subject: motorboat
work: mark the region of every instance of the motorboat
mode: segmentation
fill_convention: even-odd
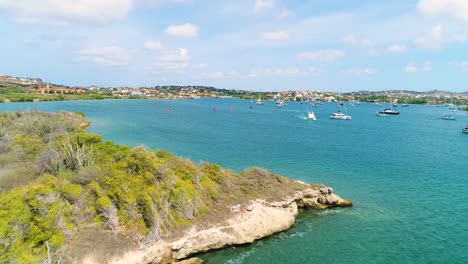
[[[277,100],[276,102],[276,106],[281,107],[285,106],[287,104],[282,100]]]
[[[444,120],[455,120],[455,119],[454,115],[450,114],[445,114],[447,115],[443,115],[442,118]]]
[[[379,114],[395,115],[399,115],[400,113],[401,112],[388,108],[387,109],[383,109],[385,110],[379,112]]]
[[[307,118],[312,120],[316,120],[316,117],[313,111],[309,111],[307,114]]]
[[[462,132],[464,133],[468,133],[468,124],[466,124],[462,126]]]
[[[331,119],[346,120],[351,120],[351,116],[349,116],[344,114],[340,111],[337,111],[339,112],[333,113],[331,114],[329,118]]]

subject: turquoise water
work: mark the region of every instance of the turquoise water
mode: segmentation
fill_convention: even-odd
[[[0,111],[36,109],[82,111],[93,122],[88,131],[102,134],[105,139],[134,146],[142,144],[150,148],[162,148],[193,160],[215,162],[237,171],[253,166],[258,166],[286,176],[314,183],[320,182],[334,187],[335,192],[354,201],[353,208],[322,211],[305,211],[300,215],[294,228],[248,246],[233,247],[200,256],[209,263],[312,263],[316,262],[337,263],[468,263],[468,135],[461,133],[461,124],[468,124],[468,115],[457,111],[455,122],[438,119],[449,109],[414,105],[408,108],[400,108],[401,116],[376,117],[373,103],[347,108],[353,119],[349,121],[330,120],[327,115],[336,110],[336,104],[328,103],[315,109],[317,121],[304,120],[306,106],[293,102],[283,108],[278,108],[271,102],[258,106],[247,101],[231,99],[185,101],[120,100],[0,104]],[[166,112],[169,106],[173,112]],[[249,112],[250,104],[254,109]]]

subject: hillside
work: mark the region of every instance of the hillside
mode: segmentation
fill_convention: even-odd
[[[309,202],[312,207],[323,208],[330,206],[350,205],[350,201],[340,200],[331,194],[331,189],[322,190],[324,198],[317,197],[321,185],[308,185],[255,168],[247,170],[239,174],[216,165],[204,162],[199,164],[175,156],[163,150],[151,151],[141,147],[132,148],[102,141],[99,135],[86,133],[83,129],[89,124],[82,114],[65,112],[42,113],[30,112],[0,113],[0,263],[47,263],[66,262],[79,263],[92,250],[97,264],[126,251],[147,248],[160,240],[173,241],[185,238],[187,229],[201,224],[206,230],[232,217],[235,211],[240,212],[240,206],[261,198],[264,204],[274,205],[275,201],[281,201],[290,194],[306,189],[317,190],[314,200]],[[188,249],[188,253],[180,258],[202,250]],[[273,229],[276,233],[282,229]],[[233,210],[237,205],[239,210]]]

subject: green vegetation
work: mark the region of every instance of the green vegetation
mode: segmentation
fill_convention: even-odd
[[[122,97],[114,97],[110,91],[103,93],[99,93],[91,91],[86,91],[85,93],[77,94],[63,94],[59,93],[55,94],[38,94],[29,89],[13,87],[8,88],[0,88],[0,103],[7,102],[22,102],[45,101],[54,101],[77,100],[89,100],[112,99],[119,99]],[[132,97],[131,99],[141,99],[141,97]]]
[[[151,151],[141,147],[132,148],[103,141],[99,135],[87,133],[79,126],[86,121],[81,113],[57,112],[47,113],[33,112],[0,113],[0,263],[54,263],[68,259],[67,247],[72,240],[77,241],[80,235],[89,231],[122,234],[132,242],[141,246],[154,242],[164,235],[175,234],[189,223],[201,222],[205,225],[220,219],[229,212],[230,205],[258,197],[273,200],[304,187],[296,182],[260,169],[251,169],[238,174],[217,165],[203,162],[199,164],[175,156],[163,150]]]

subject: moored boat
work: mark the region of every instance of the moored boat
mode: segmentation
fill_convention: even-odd
[[[466,124],[462,126],[462,132],[464,133],[468,133],[468,124]]]
[[[344,114],[340,111],[337,111],[339,112],[333,113],[331,114],[329,118],[331,119],[346,120],[351,120],[351,116],[349,116]]]
[[[379,112],[379,114],[395,115],[399,115],[400,113],[401,112],[388,108],[387,109],[383,109],[385,110]]]

